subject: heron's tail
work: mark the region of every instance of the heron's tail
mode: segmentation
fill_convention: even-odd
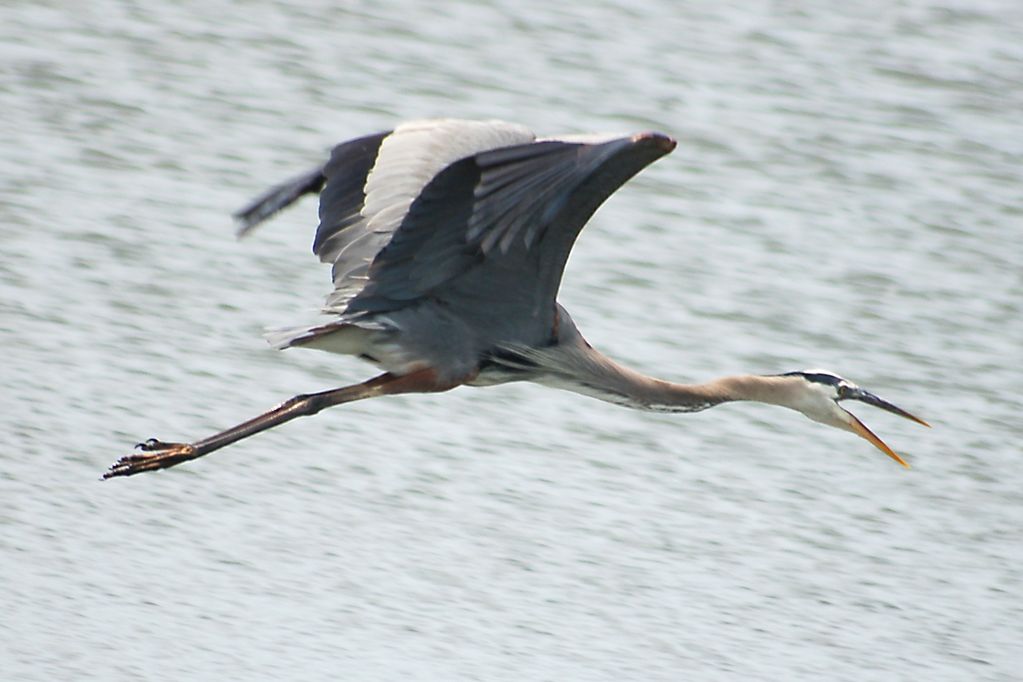
[[[357,356],[370,354],[373,340],[380,331],[373,328],[349,323],[344,320],[334,320],[326,323],[306,326],[299,326],[267,330],[264,336],[274,349],[281,350],[292,347],[307,347],[330,352]]]
[[[313,326],[301,326],[267,329],[264,333],[264,337],[271,347],[276,350],[283,350],[293,346],[299,346],[327,332],[326,325],[317,325]]]

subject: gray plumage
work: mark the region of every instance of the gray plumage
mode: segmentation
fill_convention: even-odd
[[[623,367],[590,347],[556,298],[567,259],[578,234],[595,210],[628,179],[675,147],[674,139],[659,133],[537,138],[521,125],[442,119],[409,123],[335,146],[327,163],[269,190],[237,214],[243,234],[306,194],[320,193],[319,222],[312,251],[332,268],[334,288],[324,303],[324,322],[274,331],[268,338],[276,348],[303,347],[358,356],[383,368],[384,374],[361,384],[295,398],[245,423],[193,443],[166,443],[152,439],[140,445],[142,452],[122,458],[107,474],[106,478],[173,466],[284,422],[343,402],[399,393],[441,391],[460,385],[484,386],[524,380],[565,389],[633,408],[669,412],[693,412],[735,400],[757,400],[798,410],[812,419],[857,433],[903,464],[902,460],[837,402],[855,398],[922,423],[919,419],[836,376],[820,371],[769,376],[741,375],[699,384],[678,384],[648,377]]]

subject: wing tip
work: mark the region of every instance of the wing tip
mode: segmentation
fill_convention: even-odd
[[[648,131],[634,134],[630,139],[634,144],[647,144],[655,147],[665,154],[669,153],[675,149],[677,145],[677,140],[669,135],[655,131]]]
[[[305,194],[321,192],[326,179],[320,166],[319,167],[269,189],[245,206],[232,214],[239,225],[236,234],[239,238],[246,236],[253,228],[292,204]]]

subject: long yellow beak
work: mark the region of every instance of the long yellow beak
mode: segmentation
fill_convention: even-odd
[[[915,422],[924,426],[931,427],[927,422],[895,405],[859,387],[854,387],[844,399],[856,400],[879,408]],[[909,468],[907,463],[875,434],[871,431],[854,415],[846,410],[842,410],[848,415],[848,425],[850,430],[868,441],[880,450],[903,466]]]
[[[891,458],[906,468],[910,468],[909,464],[894,451],[875,434],[869,429],[854,415],[847,412],[851,418],[850,426],[855,433],[868,441]]]

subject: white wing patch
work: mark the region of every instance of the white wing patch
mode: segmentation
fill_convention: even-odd
[[[348,228],[352,236],[346,245],[333,255],[335,291],[328,295],[323,310],[328,313],[342,313],[352,299],[362,291],[368,279],[369,266],[379,251],[384,248],[403,221],[412,204],[431,180],[450,164],[467,157],[502,147],[528,143],[535,139],[535,135],[524,126],[500,121],[477,121],[453,119],[431,119],[408,122],[400,125],[381,142],[374,165],[366,177],[364,188],[364,200],[359,223]]]
[[[370,231],[390,233],[397,229],[415,199],[432,179],[451,163],[475,154],[502,147],[531,142],[536,136],[524,126],[498,121],[483,122],[452,119],[435,119],[410,122],[400,125],[382,142],[374,165],[367,177],[364,191],[366,196],[362,212]]]

